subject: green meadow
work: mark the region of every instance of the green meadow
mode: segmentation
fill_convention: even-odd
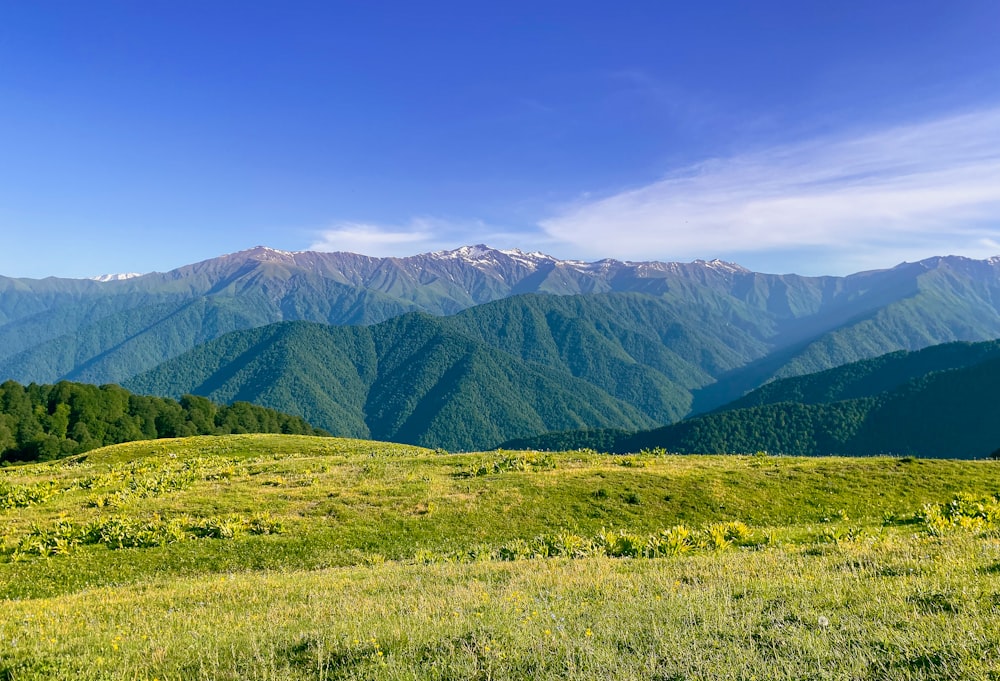
[[[137,442],[109,447],[60,461],[0,468],[0,679],[1000,679],[1000,462],[880,458],[804,458],[757,456],[673,456],[657,451],[615,457],[587,450],[554,453],[502,451],[462,454],[367,441],[275,435],[237,435]]]

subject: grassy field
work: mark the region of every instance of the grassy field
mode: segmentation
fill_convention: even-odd
[[[991,461],[754,457],[605,456],[594,452],[449,454],[405,446],[326,438],[256,435],[143,442],[101,449],[71,460],[0,470],[0,679],[533,679],[537,678],[652,679],[1000,679],[1000,468]]]

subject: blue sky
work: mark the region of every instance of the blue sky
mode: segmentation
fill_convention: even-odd
[[[111,272],[162,270],[260,244],[287,250],[346,250],[379,255],[403,255],[476,243],[543,251],[559,257],[682,260],[719,257],[764,271],[837,275],[950,252],[979,258],[1000,254],[1000,5],[992,1],[773,2],[432,2],[104,2],[0,2],[0,274],[11,276],[87,276]]]

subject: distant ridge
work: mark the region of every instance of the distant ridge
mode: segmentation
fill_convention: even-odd
[[[684,263],[559,260],[544,253],[494,249],[482,244],[400,258],[378,258],[349,253],[287,252],[261,246],[159,273],[109,281],[0,278],[0,378],[42,383],[70,380],[100,383],[123,383],[224,334],[286,321],[308,321],[337,325],[372,325],[415,311],[442,317],[532,293],[584,299],[596,296],[645,296],[668,309],[670,315],[645,319],[652,306],[626,305],[633,317],[613,330],[581,304],[560,334],[596,343],[587,349],[597,366],[605,366],[609,357],[626,358],[642,371],[653,365],[667,383],[661,402],[641,409],[660,424],[687,414],[711,411],[774,379],[809,373],[896,350],[912,350],[949,341],[978,341],[1000,337],[1000,258],[978,260],[949,256],[841,277],[762,274],[719,260]],[[522,361],[556,361],[550,352],[536,347],[530,330],[514,319],[488,343]],[[557,360],[581,377],[587,369],[576,350]],[[605,344],[611,337],[623,350]]]

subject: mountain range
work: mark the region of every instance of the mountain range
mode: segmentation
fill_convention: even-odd
[[[300,415],[333,433],[373,436],[448,448],[485,448],[509,439],[574,428],[649,428],[717,408],[772,380],[819,371],[898,350],[913,350],[949,341],[980,341],[1000,337],[1000,258],[980,260],[944,256],[839,278],[758,273],[719,260],[682,263],[559,260],[545,254],[493,249],[480,245],[402,258],[378,258],[346,253],[285,252],[259,247],[160,273],[96,280],[0,278],[0,379],[45,383],[63,380],[123,384],[131,389],[160,395],[201,394],[220,400],[245,399]],[[314,322],[324,326],[278,324],[290,321]]]

